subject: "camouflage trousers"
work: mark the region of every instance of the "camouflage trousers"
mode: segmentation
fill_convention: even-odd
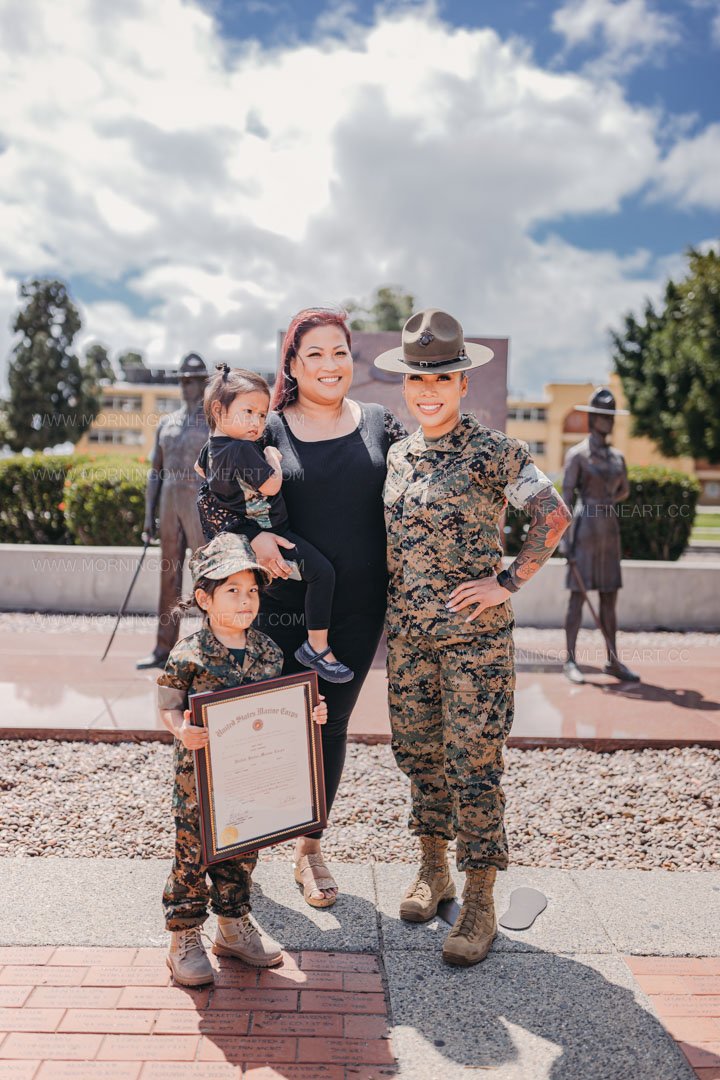
[[[199,813],[194,772],[193,754],[176,739],[174,756],[175,778],[173,794],[173,809],[176,829],[175,850],[173,864],[163,892],[163,906],[167,931],[177,931],[201,925],[207,920],[208,905],[215,914],[230,918],[237,918],[250,911],[251,874],[257,862],[257,852],[236,857],[208,867],[203,864]]]
[[[504,744],[512,726],[515,678],[511,632],[470,638],[441,638],[421,635],[389,637],[387,661],[392,747],[398,766],[410,778],[412,803],[408,826],[413,833],[457,840],[457,864],[460,871],[490,865],[505,869],[509,861],[504,821],[505,798],[501,786]]]

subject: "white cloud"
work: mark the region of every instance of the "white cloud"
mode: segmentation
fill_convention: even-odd
[[[655,189],[656,197],[672,197],[685,207],[699,207],[712,210],[720,208],[720,124],[712,124],[696,136],[678,141],[661,164]]]
[[[515,385],[538,386],[544,378],[593,374],[607,361],[605,325],[660,287],[659,272],[645,253],[624,260],[610,252],[585,252],[553,238],[542,243],[531,238],[534,226],[574,214],[614,212],[628,195],[642,191],[658,169],[658,118],[653,111],[629,104],[618,84],[572,73],[543,71],[520,43],[503,41],[491,30],[452,29],[428,8],[379,13],[370,29],[354,25],[313,42],[268,49],[253,41],[229,50],[208,13],[186,0],[133,0],[133,4],[101,5],[95,0],[66,0],[61,11],[37,0],[6,2],[0,15],[0,131],[8,148],[0,158],[0,258],[17,278],[41,272],[119,280],[142,300],[142,318],[118,300],[84,305],[85,336],[107,341],[113,349],[138,348],[154,362],[171,362],[195,348],[211,362],[226,359],[267,368],[274,360],[277,330],[299,306],[365,296],[377,285],[394,280],[414,292],[420,305],[446,306],[462,318],[469,333],[510,333]]]
[[[602,50],[601,55],[587,66],[595,73],[610,75],[625,74],[680,40],[680,28],[676,17],[656,11],[646,0],[568,0],[553,13],[552,28],[564,37],[567,49],[600,42]]]

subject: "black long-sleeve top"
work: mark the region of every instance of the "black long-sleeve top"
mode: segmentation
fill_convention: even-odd
[[[331,561],[336,573],[333,615],[381,613],[385,610],[387,585],[386,546],[382,493],[386,472],[386,458],[389,447],[407,434],[402,424],[384,406],[360,402],[361,417],[358,427],[347,435],[311,443],[297,439],[282,416],[274,413],[269,415],[264,444],[276,446],[282,454],[283,492],[292,530],[311,543]],[[276,581],[263,598],[263,609],[286,612],[303,611],[305,585],[292,581]],[[251,526],[243,530],[251,540],[260,530]]]

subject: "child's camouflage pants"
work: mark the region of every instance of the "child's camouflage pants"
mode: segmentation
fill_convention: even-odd
[[[194,772],[193,754],[175,740],[175,781],[173,793],[173,807],[176,829],[175,853],[172,867],[163,894],[163,905],[167,931],[178,931],[201,925],[207,920],[208,904],[214,913],[229,918],[238,918],[250,910],[251,875],[257,861],[257,852],[240,856],[206,867],[202,863],[200,823]]]

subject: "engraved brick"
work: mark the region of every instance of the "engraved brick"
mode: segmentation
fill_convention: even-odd
[[[231,1010],[223,1011],[208,1010],[201,1013],[180,1010],[172,1011],[161,1011],[155,1023],[154,1034],[210,1034],[247,1035],[249,1026],[249,1013]]]
[[[93,1034],[76,1035],[60,1034],[10,1033],[0,1045],[0,1058],[34,1059],[91,1060],[95,1058],[102,1041],[102,1036]]]
[[[652,998],[652,1005],[661,1016],[711,1016],[720,1017],[720,995],[657,995]]]
[[[0,1062],[0,1080],[34,1080],[41,1063],[40,1061],[34,1061],[30,1060],[22,1061],[14,1061],[6,1060]]]
[[[689,1016],[691,1017],[667,1017],[662,1021],[665,1027],[675,1040],[696,1044],[720,1041],[720,1019],[709,1017]]]
[[[153,1012],[135,1010],[69,1009],[65,1014],[58,1030],[65,1032],[115,1034],[151,1034],[154,1017]]]
[[[111,966],[116,967],[132,965],[137,950],[133,948],[95,947],[57,947],[49,963],[53,965],[80,966],[86,967],[95,966]]]
[[[63,1015],[63,1010],[59,1008],[52,1009],[34,1008],[0,1008],[0,1031],[51,1032],[56,1030]]]
[[[8,1007],[19,1008],[26,1002],[33,989],[31,986],[7,985],[9,986],[0,986],[0,1007]]]
[[[115,1007],[118,1003],[121,992],[119,988],[95,988],[42,986],[34,988],[27,1002],[28,1006],[36,1007],[79,1008],[93,1008],[106,1009]]]
[[[248,1063],[242,1080],[344,1080],[344,1071],[342,1067],[331,1065],[291,1065],[283,1064],[279,1070],[263,1064]]]
[[[390,1032],[386,1018],[382,1016],[356,1015],[347,1015],[343,1017],[344,1027],[343,1035],[347,1038],[358,1038],[371,1040],[389,1037]]]
[[[230,1009],[274,1011],[297,1011],[298,995],[297,991],[253,990],[221,989],[214,992],[212,1002],[214,1009]]]
[[[720,957],[668,957],[646,956],[626,956],[626,962],[634,974],[670,974],[720,975]]]
[[[43,1063],[42,1067],[35,1080],[138,1080],[142,1066],[140,1062],[76,1062],[54,1061]]]
[[[291,1063],[297,1060],[297,1040],[293,1038],[263,1037],[234,1037],[214,1036],[210,1038],[203,1037],[198,1055],[198,1061],[207,1061],[228,1060],[234,1064],[250,1060],[258,1060],[266,1062],[274,1062]]]
[[[167,954],[167,950],[163,948],[142,947],[137,949],[133,962],[133,966],[149,966],[153,967],[160,966],[164,963]],[[154,1068],[157,1066],[153,1065],[147,1068]]]
[[[0,965],[43,965],[48,962],[56,950],[56,946],[1,946],[0,951]]]
[[[365,972],[379,972],[378,960],[373,954],[321,952],[309,951],[301,954],[300,967],[304,970],[331,970],[344,972],[348,971]]]
[[[720,1041],[702,1044],[702,1046],[697,1046],[681,1041],[678,1044],[691,1066],[698,1068],[711,1068],[720,1066]],[[4,1049],[0,1046],[0,1055]]]
[[[125,1035],[107,1035],[103,1041],[97,1055],[99,1060],[121,1061],[130,1060],[191,1061],[195,1059],[198,1043],[197,1036]]]
[[[241,1080],[242,1070],[240,1066],[225,1062],[176,1063],[148,1062],[144,1064],[140,1080]]]
[[[316,990],[339,991],[343,989],[343,976],[341,972],[288,969],[276,970],[264,970],[260,972],[258,985],[262,988],[312,989]]]
[[[224,964],[215,972],[215,986],[218,988],[256,988],[258,979],[257,971],[246,967],[234,966]]]
[[[302,1063],[317,1062],[344,1065],[358,1064],[369,1065],[391,1065],[395,1063],[390,1042],[386,1040],[368,1041],[360,1039],[299,1038],[298,1061]]]
[[[331,1014],[260,1012],[255,1012],[253,1016],[252,1033],[267,1035],[271,1034],[284,1035],[329,1036],[339,1037],[343,1035],[342,1017],[336,1014]]]
[[[345,992],[329,993],[318,991],[302,991],[300,1005],[301,1011],[373,1014],[383,1014],[387,1011],[384,995],[371,993],[349,993]]]
[[[82,984],[86,986],[118,986],[122,987],[143,986],[156,986],[160,987],[169,985],[171,975],[167,966],[157,967],[144,966],[138,967],[114,967],[94,966],[89,968]]]
[[[85,967],[52,967],[43,965],[29,966],[8,965],[4,967],[0,973],[0,985],[31,985],[80,986],[86,972]]]
[[[127,987],[121,991],[117,1007],[135,1009],[189,1009],[194,1010],[207,1007],[209,996],[209,989],[190,990],[175,986],[170,987]]]

